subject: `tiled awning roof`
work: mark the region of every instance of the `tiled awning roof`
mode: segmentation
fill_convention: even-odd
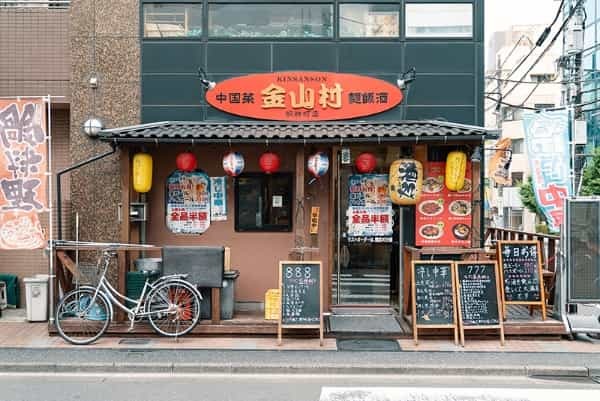
[[[382,142],[410,140],[465,140],[492,139],[498,136],[496,131],[482,127],[438,121],[361,122],[288,123],[284,122],[194,122],[166,121],[126,127],[102,130],[98,136],[101,140],[124,143],[157,142],[245,142],[249,143],[269,141],[275,143],[314,143]]]

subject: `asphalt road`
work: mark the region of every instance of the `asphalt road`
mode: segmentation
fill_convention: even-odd
[[[356,388],[389,387],[382,393],[399,394],[408,388],[430,391],[434,388],[442,389],[453,388],[447,391],[458,391],[467,387],[474,391],[487,391],[498,396],[512,392],[521,395],[520,400],[526,400],[527,389],[562,389],[551,392],[561,399],[567,399],[561,391],[584,391],[600,394],[600,385],[587,378],[580,378],[544,380],[518,377],[464,376],[445,376],[341,375],[297,375],[203,374],[199,375],[183,374],[176,375],[170,374],[35,374],[0,373],[0,401],[84,401],[190,401],[194,400],[229,401],[316,401],[331,392],[330,388]],[[349,391],[340,397],[339,389],[335,401],[394,400],[399,398],[372,398],[356,397],[357,391]],[[569,398],[584,401],[595,399],[579,396]],[[546,396],[545,400],[555,399]],[[503,398],[494,398],[487,401]]]

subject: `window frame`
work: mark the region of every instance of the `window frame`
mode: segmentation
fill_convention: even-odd
[[[264,232],[291,232],[293,229],[294,221],[293,223],[294,209],[293,199],[294,193],[294,173],[288,172],[282,172],[269,174],[254,172],[247,173],[243,173],[234,180],[234,232],[243,233],[247,232],[251,233]],[[248,228],[240,227],[239,217],[240,203],[240,198],[239,193],[240,187],[239,182],[239,178],[246,178],[261,178],[261,189],[265,189],[266,181],[271,177],[282,177],[287,178],[288,187],[286,193],[289,200],[289,204],[287,207],[290,217],[288,225],[265,225],[261,228]]]
[[[256,0],[249,2],[240,2],[236,1],[226,2],[221,0],[211,1],[206,2],[205,18],[206,18],[205,36],[207,40],[232,41],[324,41],[332,41],[336,39],[337,31],[336,21],[337,13],[335,1],[316,1],[294,3],[290,1],[285,2],[267,1],[262,1]],[[266,6],[270,5],[293,6],[329,6],[331,14],[331,36],[326,36],[307,37],[303,36],[223,36],[211,34],[211,25],[210,21],[211,9],[213,5],[230,6],[253,6],[261,5]]]
[[[201,0],[142,0],[140,2],[139,21],[140,39],[143,41],[174,41],[184,40],[191,41],[202,41],[206,34],[205,18],[206,12],[206,2]],[[200,35],[190,36],[185,35],[181,36],[169,36],[165,37],[159,36],[146,36],[146,24],[145,19],[146,13],[145,9],[147,5],[183,5],[200,6]]]
[[[459,41],[475,41],[477,33],[476,18],[477,10],[475,2],[466,0],[462,1],[442,1],[444,0],[437,1],[429,0],[425,1],[409,0],[404,2],[403,12],[402,13],[403,17],[402,38],[408,41],[415,40],[421,40],[425,41],[430,40]],[[409,25],[408,22],[408,5],[469,5],[471,9],[471,34],[468,36],[448,36],[440,35],[412,36],[408,34],[407,29]]]
[[[404,11],[401,2],[394,2],[378,0],[369,1],[367,0],[356,1],[348,0],[345,0],[334,3],[337,4],[337,12],[335,16],[338,19],[335,21],[336,35],[336,39],[343,41],[400,41],[403,34]],[[346,6],[348,5],[379,5],[396,6],[398,14],[397,20],[398,26],[398,34],[395,36],[342,36],[341,29],[342,31],[342,23],[341,19],[342,15],[342,6]]]

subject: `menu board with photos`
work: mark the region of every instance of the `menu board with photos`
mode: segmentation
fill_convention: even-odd
[[[346,212],[347,224],[347,237],[349,242],[391,242],[393,233],[393,210],[391,201],[388,190],[388,183],[389,179],[387,174],[355,174],[348,177],[348,208]]]
[[[424,177],[421,198],[416,207],[416,225],[415,242],[417,246],[452,246],[463,247],[471,245],[472,217],[472,184],[471,163],[467,163],[465,183],[462,189],[458,191],[449,191],[444,183],[446,162],[427,162],[424,169]]]

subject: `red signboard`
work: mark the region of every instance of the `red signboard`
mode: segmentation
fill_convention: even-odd
[[[416,206],[416,233],[415,237],[417,246],[450,246],[467,247],[471,245],[472,227],[472,191],[471,166],[468,162],[464,187],[459,191],[454,192],[447,189],[444,181],[445,175],[445,162],[428,162],[425,168],[421,199]]]
[[[221,82],[206,92],[206,99],[209,104],[218,109],[235,115],[266,120],[293,121],[317,121],[350,119],[380,113],[396,106],[402,101],[403,95],[397,86],[378,79],[358,75],[322,72],[291,71],[274,73],[256,74],[233,78]]]

